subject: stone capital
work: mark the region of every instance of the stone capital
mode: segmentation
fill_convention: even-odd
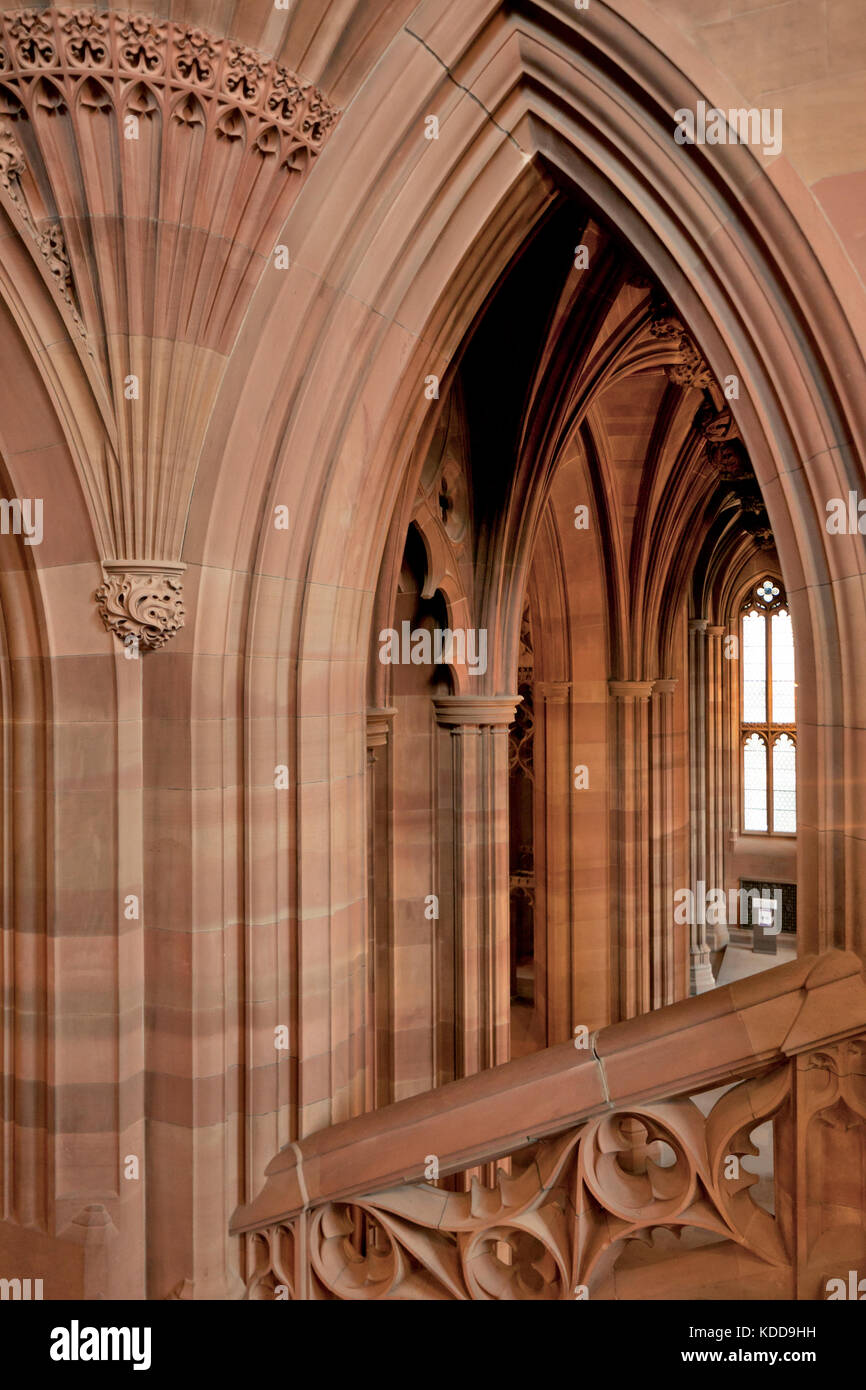
[[[366,715],[366,744],[368,749],[384,746],[388,743],[388,736],[397,711],[396,707],[368,708]]]
[[[678,684],[677,678],[664,678],[655,681],[653,684],[653,695],[666,695],[673,694]]]
[[[688,627],[690,633],[706,633],[708,626],[708,619],[704,618],[694,618],[689,620]]]
[[[569,702],[571,691],[571,683],[566,681],[547,681],[536,683],[535,688],[547,704],[565,704]]]
[[[649,700],[652,694],[654,685],[654,681],[618,680],[609,680],[608,686],[611,697],[623,700]]]
[[[506,728],[513,722],[518,704],[522,703],[522,697],[516,694],[493,696],[449,696],[435,697],[433,701],[437,721],[440,725],[453,728],[463,726],[480,728],[492,726]]]

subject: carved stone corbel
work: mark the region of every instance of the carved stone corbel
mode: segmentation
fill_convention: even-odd
[[[106,582],[96,591],[95,598],[105,626],[126,645],[135,645],[142,650],[155,650],[165,645],[183,626],[185,614],[182,602],[181,576],[186,567],[182,564],[120,560],[102,563]]]
[[[669,345],[679,356],[679,361],[666,364],[665,372],[672,385],[705,389],[714,382],[712,373],[690,334],[670,306],[658,300],[651,308],[649,330],[652,337]]]
[[[717,442],[739,439],[739,429],[728,404],[718,408],[713,400],[705,399],[695,414],[693,423],[696,430],[706,441]]]

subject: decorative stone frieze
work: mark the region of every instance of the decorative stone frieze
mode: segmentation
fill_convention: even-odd
[[[75,218],[118,215],[131,218],[141,202],[136,154],[141,149],[148,181],[172,167],[191,191],[200,167],[214,158],[205,151],[219,145],[243,150],[246,197],[228,200],[227,213],[259,189],[262,177],[293,188],[319,152],[338,116],[319,90],[259,53],[191,26],[153,20],[149,16],[60,9],[25,10],[0,14],[0,184],[46,263],[80,334],[104,331],[98,282],[91,297],[87,283],[100,261],[96,256],[71,256],[63,223]],[[100,146],[116,172],[115,186],[108,190],[91,166]],[[259,232],[268,232],[270,199],[259,201]],[[143,249],[138,245],[130,265],[147,285],[146,267],[134,264]],[[168,133],[185,131],[194,144],[183,148]],[[81,179],[72,167],[55,168],[55,158],[80,166]],[[161,146],[155,168],[149,163],[152,145]],[[98,123],[107,117],[113,127],[111,134]],[[213,325],[220,323],[218,302]]]
[[[201,125],[217,139],[244,140],[264,157],[292,171],[302,171],[320,150],[338,115],[319,90],[278,63],[227,38],[219,38],[193,26],[154,19],[149,15],[62,9],[7,11],[0,19],[0,79],[29,113],[34,105],[59,116],[76,106],[151,119],[159,106],[178,124]]]

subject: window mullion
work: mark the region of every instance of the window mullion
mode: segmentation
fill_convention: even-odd
[[[773,775],[774,777],[774,745],[771,731],[768,735],[767,750],[767,763],[768,767],[767,784],[768,806],[768,825],[769,833],[775,834],[775,808]]]
[[[767,693],[767,816],[768,835],[775,834],[775,811],[773,773],[774,754],[773,747],[773,613],[768,611],[765,623],[766,647]]]

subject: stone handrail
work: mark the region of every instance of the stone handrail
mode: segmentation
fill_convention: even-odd
[[[837,1255],[819,1247],[817,1275],[790,1208],[802,1201],[835,1210],[833,1193],[799,1192],[809,1177],[803,1166],[811,1117],[841,1105],[852,1115],[861,1145],[866,1101],[866,984],[859,956],[832,950],[791,963],[598,1032],[463,1079],[318,1132],[280,1151],[268,1166],[262,1192],[232,1217],[231,1229],[252,1244],[249,1296],[333,1297],[533,1297],[614,1296],[611,1271],[627,1239],[650,1240],[653,1231],[691,1228],[736,1251],[765,1296],[816,1297],[803,1290]],[[775,1133],[775,1214],[757,1205],[749,1192],[757,1177],[740,1166],[742,1156],[756,1153],[749,1133],[770,1119]],[[492,1189],[467,1176],[463,1192],[430,1185],[431,1159],[439,1180],[508,1157]],[[723,1283],[726,1260],[695,1247],[693,1264]],[[734,1084],[706,1116],[689,1096]],[[844,1249],[854,1240],[851,1222],[845,1222]],[[674,1156],[673,1164],[655,1161],[663,1151]]]

